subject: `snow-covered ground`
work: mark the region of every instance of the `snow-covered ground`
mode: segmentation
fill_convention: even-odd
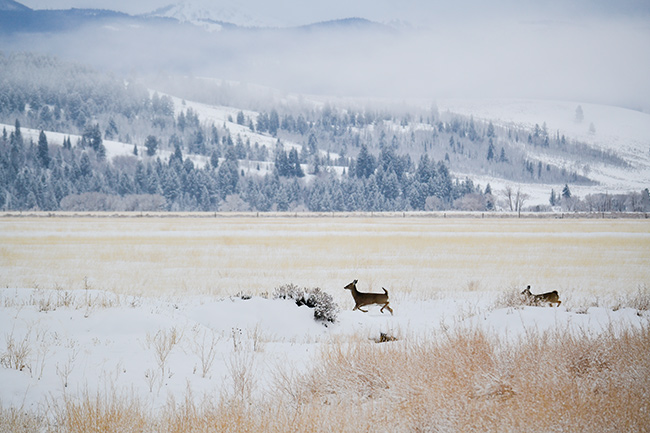
[[[559,307],[508,306],[498,301],[505,294],[489,292],[438,293],[429,297],[410,294],[394,294],[391,302],[395,315],[381,314],[378,307],[370,307],[368,314],[352,310],[352,299],[343,298],[337,322],[326,325],[313,319],[313,310],[282,299],[194,296],[156,298],[122,295],[94,290],[58,290],[3,288],[0,292],[0,384],[0,405],[38,412],[61,397],[108,391],[127,394],[155,407],[164,405],[171,398],[182,400],[190,393],[198,399],[227,395],[232,392],[234,376],[244,368],[253,380],[253,396],[260,396],[270,389],[279,370],[307,371],[322,347],[335,340],[359,338],[377,340],[382,332],[401,340],[419,341],[455,329],[480,329],[501,338],[514,341],[520,336],[554,330],[592,336],[606,330],[636,328],[650,325],[650,313],[632,308],[616,308],[617,301],[613,292],[599,299],[588,296],[559,294],[564,303]]]

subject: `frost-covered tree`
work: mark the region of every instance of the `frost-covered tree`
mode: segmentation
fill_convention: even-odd
[[[39,134],[38,145],[38,158],[43,168],[48,168],[50,164],[50,159],[49,148],[47,138],[43,130],[41,130]]]
[[[575,121],[578,123],[582,123],[584,120],[584,114],[581,105],[578,105],[575,111]]]
[[[490,138],[489,141],[488,149],[486,159],[489,161],[491,161],[495,159],[495,146],[494,146],[492,138]]]
[[[156,154],[158,146],[158,140],[155,136],[151,135],[148,135],[145,141],[145,146],[147,150],[146,152],[148,156],[153,156]]]
[[[555,206],[557,203],[558,199],[554,190],[553,188],[551,191],[550,199],[549,197],[549,203],[551,206]]]

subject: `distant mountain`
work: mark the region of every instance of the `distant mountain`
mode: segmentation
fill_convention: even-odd
[[[33,10],[19,3],[9,0],[0,0],[0,34],[57,32],[73,30],[88,24],[94,24],[121,19],[136,19],[127,14],[108,10],[88,9],[48,10]]]
[[[157,9],[150,13],[142,15],[144,17],[157,17],[174,19],[182,23],[190,23],[203,28],[209,31],[218,31],[225,27],[239,26],[240,27],[267,27],[268,23],[260,19],[245,13],[236,7],[224,6],[219,6],[212,4],[208,7],[200,5],[193,1],[181,1],[183,2],[168,5],[164,7]]]
[[[0,11],[31,11],[31,9],[30,8],[12,0],[0,0]]]
[[[111,10],[101,9],[79,9],[75,8],[62,10],[42,9],[32,9],[12,0],[0,0],[0,35],[9,35],[23,33],[54,33],[72,31],[87,26],[107,25],[117,23],[129,24],[135,26],[143,24],[168,23],[178,23],[178,20],[159,16],[135,16]]]
[[[387,25],[368,20],[364,18],[354,17],[348,18],[325,21],[297,27],[297,29],[312,31],[315,30],[348,30],[369,31],[392,32],[396,29]]]
[[[203,5],[198,1],[186,0],[160,8],[150,13],[135,16],[116,11],[100,9],[34,10],[13,0],[0,0],[0,34],[60,32],[73,30],[88,25],[95,25],[118,21],[140,24],[162,22],[196,26],[210,32],[232,29],[247,30],[272,29],[286,31],[318,32],[331,30],[338,31],[345,30],[349,31],[376,32],[395,31],[392,27],[362,18],[347,18],[314,23],[300,26],[284,27],[244,12],[235,5],[227,6]]]

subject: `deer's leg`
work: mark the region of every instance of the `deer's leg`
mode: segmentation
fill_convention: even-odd
[[[386,308],[390,311],[391,315],[393,315],[393,311],[389,305],[389,303],[388,302],[383,305],[383,306],[380,310],[381,313],[383,313],[384,308]]]

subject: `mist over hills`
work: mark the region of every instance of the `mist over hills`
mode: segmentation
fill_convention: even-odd
[[[372,11],[386,6],[381,4],[345,9],[358,14],[305,22],[289,26],[268,24],[275,21],[296,22],[296,18],[278,21],[277,16],[298,13],[289,8],[276,7],[271,18],[263,16],[272,6],[257,5],[259,15],[233,6],[222,9],[210,9],[205,2],[179,2],[156,12],[134,15],[104,10],[79,9],[3,11],[0,15],[0,41],[4,50],[42,52],[123,74],[159,74],[217,78],[263,85],[291,92],[339,96],[409,98],[528,98],[578,101],[615,105],[647,111],[650,92],[647,76],[650,67],[648,14],[595,14],[584,8],[584,18],[563,17],[553,11],[541,13],[536,9],[522,12],[522,6],[509,8],[501,4],[487,11],[467,0],[463,15],[460,6],[433,4],[426,7],[421,19],[431,19],[428,26],[398,24],[394,27],[384,21],[372,20],[367,16],[388,17]],[[413,9],[412,16],[424,6],[407,3],[401,10]],[[323,12],[320,17],[332,16]]]

